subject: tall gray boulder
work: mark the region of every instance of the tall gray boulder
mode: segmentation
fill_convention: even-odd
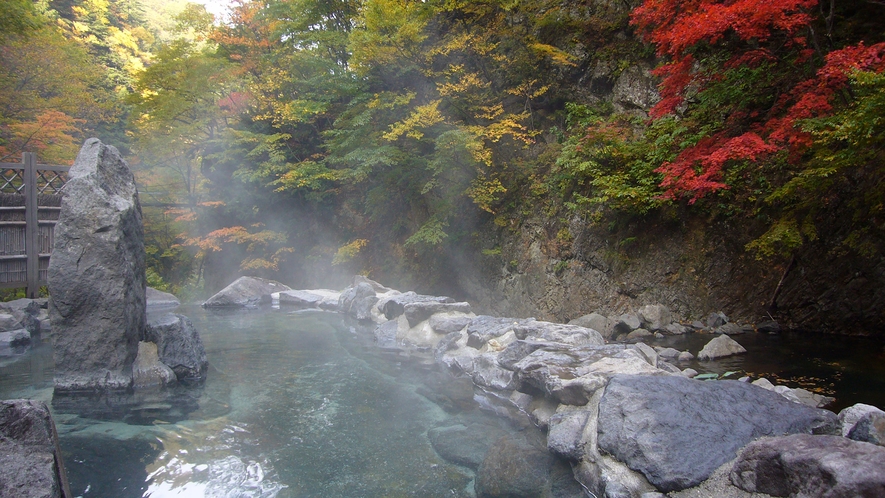
[[[93,138],[85,142],[69,174],[69,180],[65,187],[49,270],[49,313],[53,328],[55,367],[55,390],[60,391],[127,389],[132,381],[132,366],[145,325],[145,255],[141,209],[133,174],[117,150]]]

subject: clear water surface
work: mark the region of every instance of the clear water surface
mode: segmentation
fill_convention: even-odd
[[[190,317],[203,338],[211,366],[206,383],[199,386],[183,386],[162,392],[108,397],[52,397],[53,361],[48,344],[21,354],[0,356],[0,399],[31,398],[51,403],[69,479],[76,497],[185,497],[472,496],[474,471],[445,461],[431,448],[427,430],[459,424],[536,438],[539,433],[520,417],[473,388],[470,380],[449,376],[424,355],[381,350],[373,343],[371,331],[351,326],[339,314],[314,311],[269,310],[214,312],[188,306],[176,311]],[[748,334],[733,337],[749,350],[748,354],[716,361],[685,364],[703,372],[739,371],[795,387],[801,386],[837,396],[836,409],[859,401],[885,407],[885,351],[881,342],[850,338],[785,333],[780,335]],[[695,353],[713,336],[693,334],[662,339],[656,343]]]
[[[317,311],[291,312],[278,310],[218,312],[189,308],[176,311],[190,317],[201,334],[211,366],[204,386],[181,387],[157,394],[104,397],[52,397],[52,350],[45,344],[19,357],[0,359],[0,395],[2,399],[29,398],[51,402],[67,472],[75,497],[191,497],[472,496],[473,470],[443,461],[432,448],[426,432],[436,426],[484,424],[513,433],[536,429],[480,408],[489,402],[476,395],[469,380],[450,377],[422,355],[380,351],[371,342],[371,334],[348,326],[338,314]]]

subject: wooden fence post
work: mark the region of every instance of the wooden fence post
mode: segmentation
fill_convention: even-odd
[[[26,216],[26,230],[27,282],[26,296],[32,299],[37,297],[39,289],[39,249],[37,241],[39,232],[38,219],[38,209],[37,190],[36,157],[34,153],[23,152]]]

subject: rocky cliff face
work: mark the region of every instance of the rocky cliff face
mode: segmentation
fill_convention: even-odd
[[[501,256],[473,255],[478,267],[459,272],[458,284],[483,312],[564,322],[594,311],[609,315],[632,312],[647,304],[663,303],[685,320],[699,318],[711,312],[722,311],[737,321],[755,323],[774,318],[786,327],[855,335],[881,335],[885,327],[885,262],[838,252],[835,245],[822,238],[805,249],[793,260],[758,261],[743,247],[757,235],[749,225],[724,222],[708,225],[698,217],[666,220],[661,218],[639,220],[612,231],[609,220],[593,223],[576,218],[569,221],[567,233],[555,220],[536,218],[524,221],[520,226],[488,235],[488,245],[497,244],[501,249]]]

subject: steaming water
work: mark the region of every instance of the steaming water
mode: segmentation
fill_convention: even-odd
[[[158,394],[98,398],[56,397],[52,394],[53,363],[50,347],[43,345],[19,356],[0,356],[0,399],[29,398],[51,402],[67,471],[76,497],[150,497],[472,496],[474,472],[441,459],[428,442],[427,429],[460,424],[521,433],[522,437],[538,438],[537,430],[526,425],[522,417],[501,417],[490,412],[507,410],[474,390],[468,380],[451,378],[422,356],[380,351],[367,331],[353,329],[337,314],[319,312],[247,311],[220,313],[191,308],[178,311],[190,317],[202,335],[211,365],[205,385],[180,387]],[[686,364],[702,372],[738,371],[789,385],[822,390],[837,397],[837,409],[860,401],[885,407],[885,352],[882,343],[860,339],[783,333],[776,336],[749,334],[734,337],[749,350],[748,354],[712,362]],[[663,339],[660,343],[696,353],[713,336],[694,334]]]
[[[52,364],[50,348],[41,346],[11,364],[0,364],[0,396],[5,399],[24,397],[52,402],[66,468],[75,496],[122,497],[208,496],[213,497],[365,496],[467,496],[473,493],[472,470],[442,461],[428,441],[427,430],[437,426],[488,424],[510,432],[534,430],[482,410],[469,382],[449,377],[425,360],[396,353],[383,353],[369,343],[368,335],[349,328],[337,314],[318,312],[289,313],[285,311],[215,313],[187,308],[186,313],[201,332],[211,367],[205,386],[175,389],[160,396],[87,399],[52,397]]]

